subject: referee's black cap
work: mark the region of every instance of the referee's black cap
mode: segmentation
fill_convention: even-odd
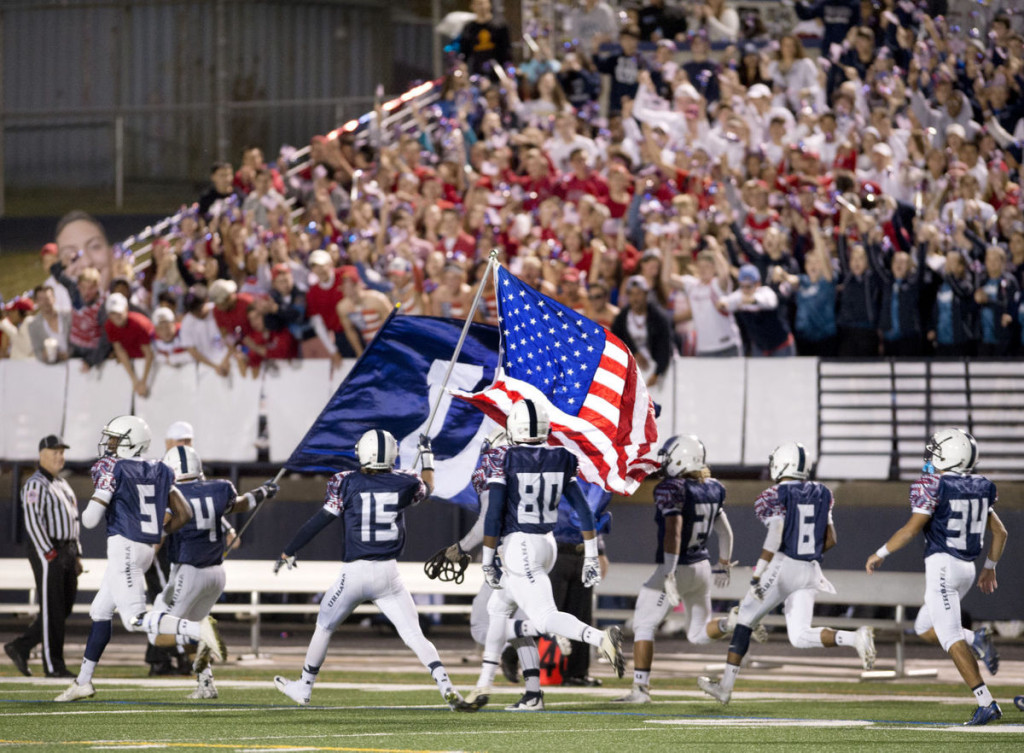
[[[48,449],[68,449],[70,446],[63,442],[62,438],[56,435],[52,434],[46,436],[39,441],[39,450]]]

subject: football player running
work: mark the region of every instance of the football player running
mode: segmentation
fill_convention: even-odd
[[[505,708],[512,711],[543,711],[543,695],[540,689],[540,657],[534,637],[516,637],[507,642],[507,619],[518,609],[505,590],[494,591],[485,581],[473,602],[470,624],[472,637],[484,647],[480,674],[476,687],[467,694],[464,700],[478,709],[486,705],[493,691],[492,686],[506,643],[510,643],[523,670],[525,693],[517,702]],[[480,502],[480,510],[474,525],[458,542],[440,551],[428,565],[428,575],[433,564],[435,571],[444,565],[460,573],[469,560],[469,553],[482,544],[489,499],[487,488],[488,479],[500,473],[509,443],[505,428],[497,428],[489,435],[483,446],[478,467],[473,473],[471,480]]]
[[[997,589],[996,566],[1003,553],[1007,539],[1006,529],[992,508],[997,500],[996,485],[984,476],[973,472],[978,459],[977,443],[972,435],[958,428],[946,428],[934,433],[927,443],[923,476],[911,485],[910,500],[912,511],[910,519],[867,559],[866,570],[870,574],[893,552],[903,548],[919,534],[924,534],[926,579],[924,602],[915,623],[915,632],[929,643],[940,645],[949,654],[961,676],[974,695],[978,706],[964,726],[979,726],[1002,718],[1001,710],[980,675],[977,659],[982,659],[993,676],[998,671],[998,657],[988,629],[973,631],[962,627],[960,602],[970,590],[975,576],[974,562],[983,550],[986,529],[992,536],[989,553],[977,582],[982,593],[991,594]]]
[[[501,619],[489,608],[491,619],[488,630],[488,645],[500,647],[506,638],[534,637],[545,634],[556,634],[595,646],[614,668],[617,676],[622,677],[624,669],[620,630],[617,626],[601,631],[556,608],[548,575],[555,562],[556,548],[553,532],[557,520],[559,503],[563,494],[579,515],[585,550],[582,580],[590,588],[601,580],[593,513],[576,481],[578,461],[565,447],[545,446],[549,433],[549,420],[542,406],[524,398],[513,405],[506,422],[507,435],[512,444],[507,450],[501,466],[487,481],[488,505],[485,519],[482,564],[485,580],[495,591],[508,590],[499,596],[513,612],[516,605],[526,614],[528,620]],[[542,696],[538,690],[537,695],[525,694],[519,704],[543,708]],[[500,540],[502,548],[500,562],[495,553]],[[491,640],[492,629],[499,638]]]
[[[213,620],[207,616],[199,621],[184,619],[156,610],[147,611],[144,574],[155,557],[154,545],[160,544],[164,534],[178,530],[190,520],[192,513],[185,499],[175,486],[173,470],[161,462],[141,458],[151,441],[150,429],[143,419],[133,416],[121,416],[112,420],[103,428],[99,450],[102,456],[93,466],[91,473],[95,488],[91,499],[81,517],[85,528],[94,528],[105,518],[107,526],[107,566],[101,586],[90,608],[91,626],[79,675],[55,700],[59,702],[70,702],[93,696],[95,692],[91,681],[96,666],[112,634],[112,618],[116,608],[127,631],[186,637],[198,642],[200,651],[208,650],[216,660],[223,660],[227,654]]]
[[[192,519],[168,537],[167,543],[171,572],[167,587],[156,599],[154,611],[164,611],[173,616],[198,621],[208,615],[224,590],[225,575],[222,563],[226,546],[224,515],[249,511],[262,501],[273,497],[279,491],[276,484],[268,482],[239,497],[231,481],[205,479],[199,454],[191,446],[176,446],[167,451],[162,461],[174,471],[176,486],[190,507]],[[158,646],[181,646],[189,653],[197,679],[197,688],[187,697],[191,699],[216,699],[218,695],[214,682],[209,649],[196,655],[196,644],[183,636],[150,636],[150,642]]]
[[[742,600],[727,656],[725,673],[719,682],[704,676],[698,679],[698,687],[723,704],[728,704],[743,659],[748,649],[752,631],[751,627],[780,604],[784,603],[788,636],[791,644],[797,648],[848,646],[855,648],[865,669],[873,667],[875,656],[873,630],[866,626],[853,631],[811,627],[816,590],[834,593],[834,588],[822,574],[820,563],[823,552],[835,546],[836,536],[832,518],[833,494],[824,484],[808,480],[810,464],[805,448],[801,444],[790,442],[776,448],[769,457],[769,474],[775,484],[760,495],[755,504],[755,512],[768,529],[760,558],[754,568],[751,588]]]
[[[638,593],[633,620],[634,642],[634,683],[630,693],[614,700],[623,703],[650,703],[650,681],[655,631],[671,608],[682,602],[684,606],[685,632],[690,643],[703,644],[732,634],[739,608],[734,608],[728,618],[711,620],[711,583],[723,588],[729,584],[732,564],[733,533],[724,506],[726,494],[724,486],[710,475],[706,462],[706,448],[697,436],[684,435],[670,438],[661,451],[661,466],[665,477],[654,489],[655,515],[658,531],[657,568]],[[712,568],[706,542],[712,530],[718,535],[719,562]],[[767,635],[761,625],[754,632],[755,640],[764,641]]]
[[[422,475],[394,469],[399,445],[389,432],[376,429],[365,432],[354,448],[361,469],[337,473],[329,480],[323,508],[303,525],[285,548],[274,568],[276,574],[282,566],[295,567],[295,554],[329,524],[342,517],[344,524],[344,551],[340,575],[322,599],[316,627],[308,649],[300,680],[290,681],[280,676],[273,678],[277,689],[299,704],[308,706],[315,680],[326,656],[330,638],[337,626],[361,603],[371,600],[391,622],[402,639],[430,672],[445,702],[455,711],[475,711],[455,690],[434,646],[423,634],[412,597],[400,578],[396,561],[405,544],[404,510],[428,497],[432,489],[434,460],[428,439],[420,437]]]

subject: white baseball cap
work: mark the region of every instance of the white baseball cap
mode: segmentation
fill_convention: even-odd
[[[759,83],[750,87],[747,93],[748,99],[767,98],[771,97],[771,91],[765,84]]]
[[[229,297],[237,292],[237,285],[233,280],[217,279],[209,286],[209,298],[215,304],[219,304],[227,301]]]
[[[154,324],[168,323],[175,321],[175,316],[173,312],[165,306],[158,307],[153,315],[152,320]]]
[[[328,252],[318,248],[310,253],[308,259],[308,263],[310,267],[321,265],[327,266],[333,268],[334,266],[332,257]]]
[[[190,423],[183,421],[176,421],[169,426],[165,436],[166,440],[175,441],[189,440],[194,439],[194,432],[193,427]]]
[[[129,309],[129,304],[127,299],[122,293],[114,293],[109,296],[105,305],[106,311],[109,313],[126,313]]]

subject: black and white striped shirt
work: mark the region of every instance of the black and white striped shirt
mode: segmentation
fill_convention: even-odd
[[[22,487],[22,500],[26,527],[35,549],[41,559],[54,548],[54,541],[79,541],[79,516],[76,498],[68,482],[62,478],[55,478],[43,469],[37,469]]]

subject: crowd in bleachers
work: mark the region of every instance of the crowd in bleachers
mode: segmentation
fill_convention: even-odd
[[[926,3],[890,0],[796,2],[797,32],[768,41],[764,27],[725,1],[615,8],[602,0],[581,2],[556,30],[533,26],[526,60],[514,67],[507,29],[484,0],[473,0],[474,18],[449,47],[453,58],[436,102],[413,109],[408,125],[363,132],[341,130],[311,139],[308,163],[296,169],[288,149],[271,165],[257,146],[244,149],[239,167],[215,163],[207,189],[152,246],[150,263],[140,272],[131,251],[111,246],[98,222],[80,212],[65,216],[42,253],[42,282],[32,295],[9,302],[0,325],[0,357],[81,358],[86,369],[112,355],[130,371],[137,393],[145,394],[152,365],[201,363],[222,372],[257,373],[266,361],[304,357],[340,359],[359,355],[397,302],[402,313],[496,321],[495,295],[489,280],[476,311],[472,298],[492,247],[514,274],[623,337],[651,381],[666,370],[673,355],[1011,356],[1024,354],[1024,231],[1019,186],[1024,135],[1024,44],[1013,12],[998,13],[983,29],[956,28]]]

